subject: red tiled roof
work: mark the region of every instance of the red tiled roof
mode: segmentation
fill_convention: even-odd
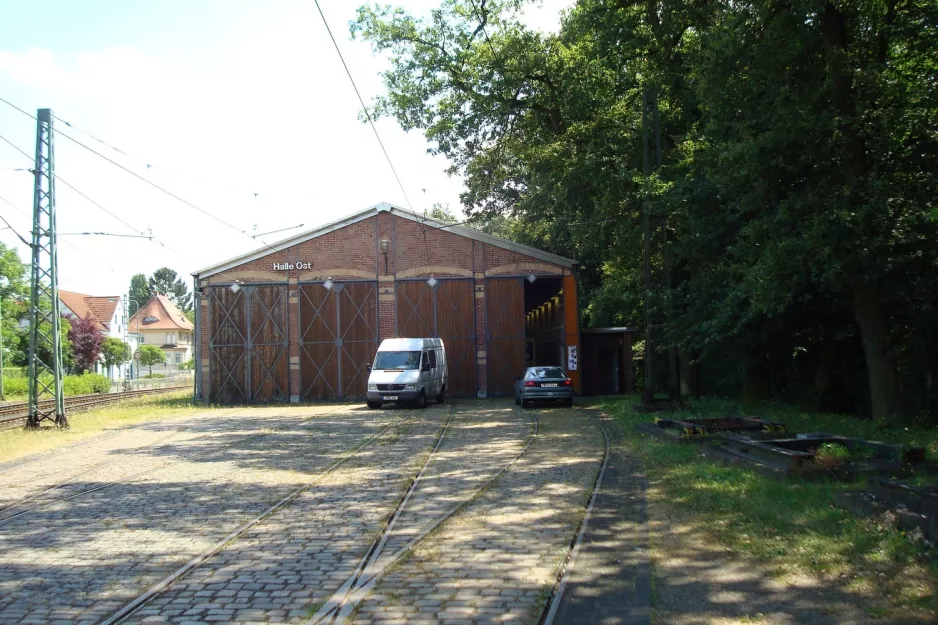
[[[149,300],[131,319],[128,327],[134,332],[147,329],[176,329],[193,330],[194,326],[176,305],[164,295],[156,295]],[[145,320],[150,317],[156,319],[148,324]]]
[[[71,291],[59,290],[59,299],[69,310],[77,316],[83,318],[91,317],[95,322],[98,329],[102,331],[109,329],[110,324],[120,296],[91,296]]]

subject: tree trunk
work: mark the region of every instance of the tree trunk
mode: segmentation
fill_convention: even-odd
[[[815,408],[819,410],[825,409],[828,404],[827,399],[834,367],[837,365],[838,345],[834,340],[829,340],[824,345],[819,355],[813,386],[815,401]]]
[[[766,355],[763,350],[750,348],[749,355],[741,396],[741,403],[746,404],[761,402],[772,398],[770,370]]]
[[[855,317],[860,328],[869,380],[872,416],[875,420],[886,423],[896,418],[898,393],[896,362],[889,345],[887,320],[877,290],[870,287],[859,287],[854,290]]]
[[[693,358],[690,350],[679,348],[680,377],[680,391],[682,399],[691,397],[696,398],[700,398],[699,375],[698,365],[692,362]]]

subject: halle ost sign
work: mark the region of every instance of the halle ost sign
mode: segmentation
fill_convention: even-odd
[[[299,261],[295,263],[285,262],[273,262],[273,271],[279,271],[306,270],[312,269],[312,262],[301,262]]]

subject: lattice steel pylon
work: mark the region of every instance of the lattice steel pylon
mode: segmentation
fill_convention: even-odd
[[[29,315],[29,340],[28,385],[29,403],[27,428],[36,428],[45,420],[54,420],[55,426],[68,427],[64,408],[58,279],[53,130],[53,117],[51,109],[38,109],[37,122],[32,240],[31,291]]]

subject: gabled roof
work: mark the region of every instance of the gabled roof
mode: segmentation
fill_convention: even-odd
[[[245,263],[265,257],[272,253],[281,251],[303,242],[319,237],[339,229],[373,217],[382,212],[387,212],[399,217],[411,220],[431,227],[444,229],[448,232],[512,251],[563,267],[571,268],[576,264],[574,260],[540,250],[535,248],[496,237],[472,228],[456,225],[450,225],[434,219],[426,217],[388,203],[381,203],[354,214],[312,230],[307,231],[245,254],[194,272],[193,276],[204,278],[235,268]]]
[[[96,327],[100,330],[108,330],[121,296],[93,296],[59,289],[59,300],[75,315],[82,318],[89,317],[96,322]]]
[[[127,328],[134,333],[143,330],[193,330],[194,326],[172,301],[164,295],[155,295],[131,318]],[[148,318],[152,317],[153,321],[147,322]]]

